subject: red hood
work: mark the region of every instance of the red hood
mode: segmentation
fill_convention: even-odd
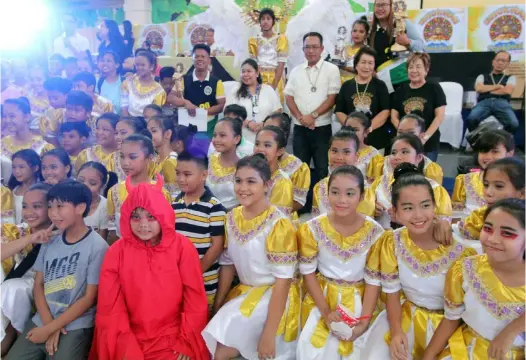
[[[127,178],[125,183],[128,195],[122,206],[121,210],[120,227],[123,241],[131,242],[136,246],[162,251],[171,245],[176,236],[175,229],[175,213],[171,206],[167,201],[162,192],[163,184],[162,176],[157,175],[157,180],[156,184],[146,183],[141,183],[135,186],[131,184],[130,177]],[[145,242],[139,239],[132,233],[130,222],[132,212],[139,207],[144,209],[154,216],[156,220],[160,223],[162,231],[162,237],[159,245],[152,247],[147,246]]]

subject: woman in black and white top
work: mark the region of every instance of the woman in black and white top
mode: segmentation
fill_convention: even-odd
[[[243,134],[243,138],[253,143],[255,142],[255,135],[263,126],[263,122],[266,117],[273,113],[282,111],[282,106],[280,102],[279,96],[271,86],[262,83],[257,62],[252,59],[248,59],[242,62],[240,84],[234,87],[230,93],[226,95],[226,102],[225,106],[232,104],[237,104],[245,107],[248,116],[244,123]]]

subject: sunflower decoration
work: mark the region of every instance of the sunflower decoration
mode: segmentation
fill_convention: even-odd
[[[276,17],[276,21],[279,22],[288,17],[294,15],[293,9],[292,8],[296,0],[283,0],[282,5],[275,4],[271,5],[265,4],[258,4],[258,0],[248,0],[245,9],[245,23],[249,26],[255,26],[259,24],[259,17],[260,9],[265,8],[270,8],[274,13]]]

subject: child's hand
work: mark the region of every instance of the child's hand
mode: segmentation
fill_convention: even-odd
[[[381,216],[385,209],[379,202],[376,202],[375,207],[375,217],[377,217]]]
[[[336,311],[332,311],[324,318],[326,326],[330,329],[329,330],[331,329],[330,326],[332,322],[337,322],[341,321],[341,315]]]
[[[271,359],[275,358],[276,353],[275,348],[275,334],[264,330],[259,340],[257,348],[258,353],[258,357],[260,360],[267,359]]]
[[[190,357],[179,353],[178,355],[177,353],[178,356],[176,360],[191,360]]]
[[[53,223],[51,226],[44,230],[42,230],[38,231],[33,234],[30,235],[30,240],[29,240],[31,244],[41,244],[46,243],[50,240],[54,226]]]
[[[41,326],[43,327],[36,327],[30,330],[25,338],[32,342],[36,344],[40,344],[46,342],[51,335],[51,333],[47,327],[45,326]]]
[[[408,341],[407,336],[402,330],[397,333],[393,334],[390,346],[391,359],[395,360],[408,360]]]
[[[50,356],[54,355],[58,350],[58,344],[60,336],[61,333],[65,335],[67,333],[65,329],[61,329],[51,334],[49,338],[46,342],[46,350]]]
[[[369,318],[368,320],[364,320],[360,321],[357,325],[353,327],[353,332],[351,338],[347,341],[349,341],[353,342],[363,334],[368,329],[369,325]]]
[[[433,237],[435,241],[445,246],[449,246],[452,242],[452,229],[451,225],[448,221],[441,219],[437,219],[433,231]]]
[[[510,332],[503,330],[492,340],[488,349],[488,359],[505,360],[506,358],[506,354],[510,349],[516,336],[513,332]]]

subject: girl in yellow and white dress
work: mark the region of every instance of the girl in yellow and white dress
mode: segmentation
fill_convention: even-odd
[[[119,152],[120,164],[126,176],[131,178],[131,183],[134,185],[145,182],[153,182],[150,172],[152,166],[155,153],[152,142],[149,138],[143,135],[135,134],[126,137],[122,142]],[[121,236],[120,229],[120,212],[122,205],[128,194],[125,183],[125,181],[121,181],[109,190],[107,200],[107,214],[109,219],[108,226],[109,233],[107,239],[109,244],[113,243]],[[172,199],[169,193],[163,187],[163,193],[167,201],[171,204]]]
[[[293,210],[297,211],[305,205],[311,181],[309,166],[293,155],[288,153],[285,150],[279,161],[279,169],[286,173],[292,181],[294,189],[294,201]],[[268,116],[264,121],[264,126],[276,126],[282,129],[288,142],[290,134],[291,122],[290,117],[285,113],[276,113]]]
[[[15,153],[12,158],[12,174],[7,185],[11,188],[15,207],[15,223],[18,224],[22,223],[22,219],[23,197],[25,192],[34,184],[40,180],[41,166],[41,160],[39,155],[32,149],[24,149]]]
[[[223,205],[229,211],[239,204],[234,191],[234,177],[237,163],[239,160],[237,153],[237,147],[241,141],[242,131],[242,121],[236,118],[227,117],[219,120],[215,126],[212,139],[212,143],[216,150],[216,153],[212,154],[209,161],[208,174],[206,181],[207,186]]]
[[[525,165],[523,161],[517,158],[511,157],[497,160],[489,165],[483,175],[484,197],[488,205],[493,205],[496,201],[508,198],[525,199]],[[484,221],[484,215],[487,209],[487,205],[474,210],[465,218],[460,221],[454,228],[464,239],[471,240],[479,240]]]
[[[357,154],[359,139],[355,133],[346,129],[342,129],[332,136],[329,145],[329,173],[342,166],[348,165],[356,166]],[[330,175],[320,181],[314,186],[313,193],[312,215],[316,216],[330,212],[329,191],[329,184]],[[374,213],[374,205],[364,201],[361,201],[358,207],[358,212],[364,214]],[[368,212],[366,206],[371,206]],[[364,188],[367,189],[367,183],[365,183]]]
[[[480,360],[485,359],[505,359],[516,360],[525,358],[525,274],[525,229],[524,225],[525,209],[524,200],[514,199],[504,199],[497,202],[488,208],[480,238],[485,254],[466,258],[459,260],[452,266],[447,275],[444,295],[445,315],[426,350],[424,359]],[[449,347],[439,355],[448,343]]]
[[[144,119],[140,117],[133,117],[129,116],[127,117],[123,117],[118,120],[116,127],[115,139],[117,146],[117,151],[113,152],[107,160],[108,163],[107,170],[113,172],[117,175],[119,181],[122,182],[126,179],[126,174],[121,163],[121,145],[128,136],[135,134],[143,135],[151,139],[151,135],[147,129],[147,125]],[[152,156],[152,160],[148,165],[148,174],[152,180],[155,176],[155,172],[157,157],[155,153]]]
[[[47,142],[40,136],[33,134],[29,126],[31,111],[29,101],[24,97],[16,99],[7,99],[3,105],[3,119],[6,130],[14,134],[6,136],[2,139],[0,150],[0,155],[10,159],[15,152],[24,149],[33,149],[40,155],[55,147]]]
[[[355,340],[366,331],[372,317],[380,291],[380,282],[375,278],[368,279],[367,263],[373,260],[372,268],[376,267],[377,259],[369,259],[370,250],[376,242],[380,240],[384,232],[383,228],[371,218],[356,212],[364,192],[364,179],[359,169],[346,165],[338,168],[331,174],[329,181],[329,191],[330,213],[319,216],[302,225],[297,233],[300,257],[300,271],[309,294],[304,300],[302,306],[302,331],[298,341],[297,358],[304,360],[314,359],[323,360],[361,359],[359,347],[355,345]],[[329,327],[331,323],[341,321],[341,317],[336,310],[340,304],[355,318],[364,317],[353,329],[352,338],[344,339]]]
[[[161,85],[154,80],[154,71],[157,65],[157,60],[155,54],[149,51],[139,51],[135,58],[135,62],[136,74],[123,82],[121,86],[121,111],[123,116],[142,116],[144,107],[152,103],[162,107],[166,101],[166,93]]]
[[[164,187],[170,194],[173,199],[178,195],[180,191],[176,179],[177,153],[171,149],[171,143],[174,134],[173,129],[174,124],[172,118],[162,117],[153,117],[148,120],[147,127],[152,136],[152,142],[157,154],[155,173],[159,173],[163,177]]]
[[[476,171],[465,174],[458,175],[455,180],[454,190],[452,196],[453,209],[458,217],[462,217],[468,214],[472,211],[483,206],[487,205],[483,193],[483,173],[487,166],[498,159],[513,156],[514,152],[514,141],[511,135],[503,130],[487,132],[482,134],[476,144],[474,149],[477,154],[476,159],[481,171]]]
[[[365,140],[370,132],[371,130],[371,119],[361,112],[353,112],[345,121],[345,126],[353,130],[356,134],[359,140],[356,164],[355,166],[359,168],[367,181],[370,184],[382,174],[375,171],[383,161],[382,155],[373,147],[365,144]]]
[[[298,284],[293,282],[298,263],[298,248],[294,227],[290,220],[274,206],[269,203],[267,194],[271,171],[266,161],[256,154],[243,158],[238,162],[235,177],[235,191],[240,205],[227,214],[225,222],[225,250],[220,259],[221,268],[219,285],[214,304],[215,315],[201,334],[215,360],[225,360],[241,356],[247,359],[261,359],[292,360],[296,359],[296,348],[299,331],[300,293]],[[236,272],[241,283],[230,291],[231,284]]]
[[[443,317],[444,305],[443,293],[446,274],[448,270],[457,259],[476,254],[473,249],[466,248],[455,242],[448,246],[442,245],[435,241],[433,235],[435,228],[435,194],[431,184],[423,175],[409,169],[409,172],[395,172],[396,179],[392,189],[392,200],[394,214],[403,227],[387,233],[383,240],[373,247],[371,257],[376,255],[378,268],[371,267],[370,274],[381,281],[382,291],[387,294],[386,310],[379,314],[370,328],[361,358],[365,360],[391,359],[421,359],[425,349],[436,328]],[[401,303],[401,292],[406,299]]]
[[[87,162],[91,161],[101,163],[107,168],[109,167],[110,159],[113,153],[119,148],[116,139],[116,127],[120,118],[119,115],[112,113],[105,113],[96,120],[96,134],[97,144],[81,151],[77,157],[75,164],[75,169],[79,169]]]
[[[9,348],[11,343],[16,339],[16,331],[21,333],[30,317],[32,312],[34,272],[30,269],[38,253],[39,247],[38,242],[47,240],[51,232],[50,226],[51,222],[48,216],[48,207],[46,196],[52,185],[40,182],[33,185],[25,192],[23,200],[23,224],[2,224],[1,229],[2,251],[2,279],[16,266],[17,277],[3,281],[1,295],[1,308],[2,325],[0,332],[2,343],[2,349]],[[31,253],[30,257],[26,258]]]
[[[365,201],[368,202],[367,210],[369,211],[375,206],[374,212],[368,213],[369,216],[374,216],[377,221],[386,229],[391,228],[391,221],[396,222],[392,217],[391,188],[394,181],[394,177],[393,173],[384,173],[381,177],[377,178],[373,183],[366,191]],[[393,139],[391,154],[389,158],[395,174],[398,167],[410,167],[421,173],[423,154],[423,146],[419,138],[411,134],[401,134]],[[451,200],[446,190],[440,185],[433,180],[427,178],[433,189],[436,209],[435,210],[437,217],[449,220],[452,214]]]
[[[271,86],[279,93],[282,104],[284,101],[283,91],[284,89],[284,68],[287,61],[288,53],[288,40],[284,34],[274,34],[273,27],[276,21],[276,17],[272,9],[266,8],[259,11],[259,21],[261,29],[261,33],[256,36],[249,39],[248,46],[250,57],[257,61],[263,83]]]
[[[279,127],[273,126],[267,126],[258,132],[256,138],[254,153],[262,155],[266,159],[271,170],[271,176],[269,184],[269,192],[268,194],[270,203],[275,206],[288,216],[293,216],[294,197],[293,186],[292,182],[286,173],[279,169],[279,162],[285,151],[286,143],[285,133]]]

